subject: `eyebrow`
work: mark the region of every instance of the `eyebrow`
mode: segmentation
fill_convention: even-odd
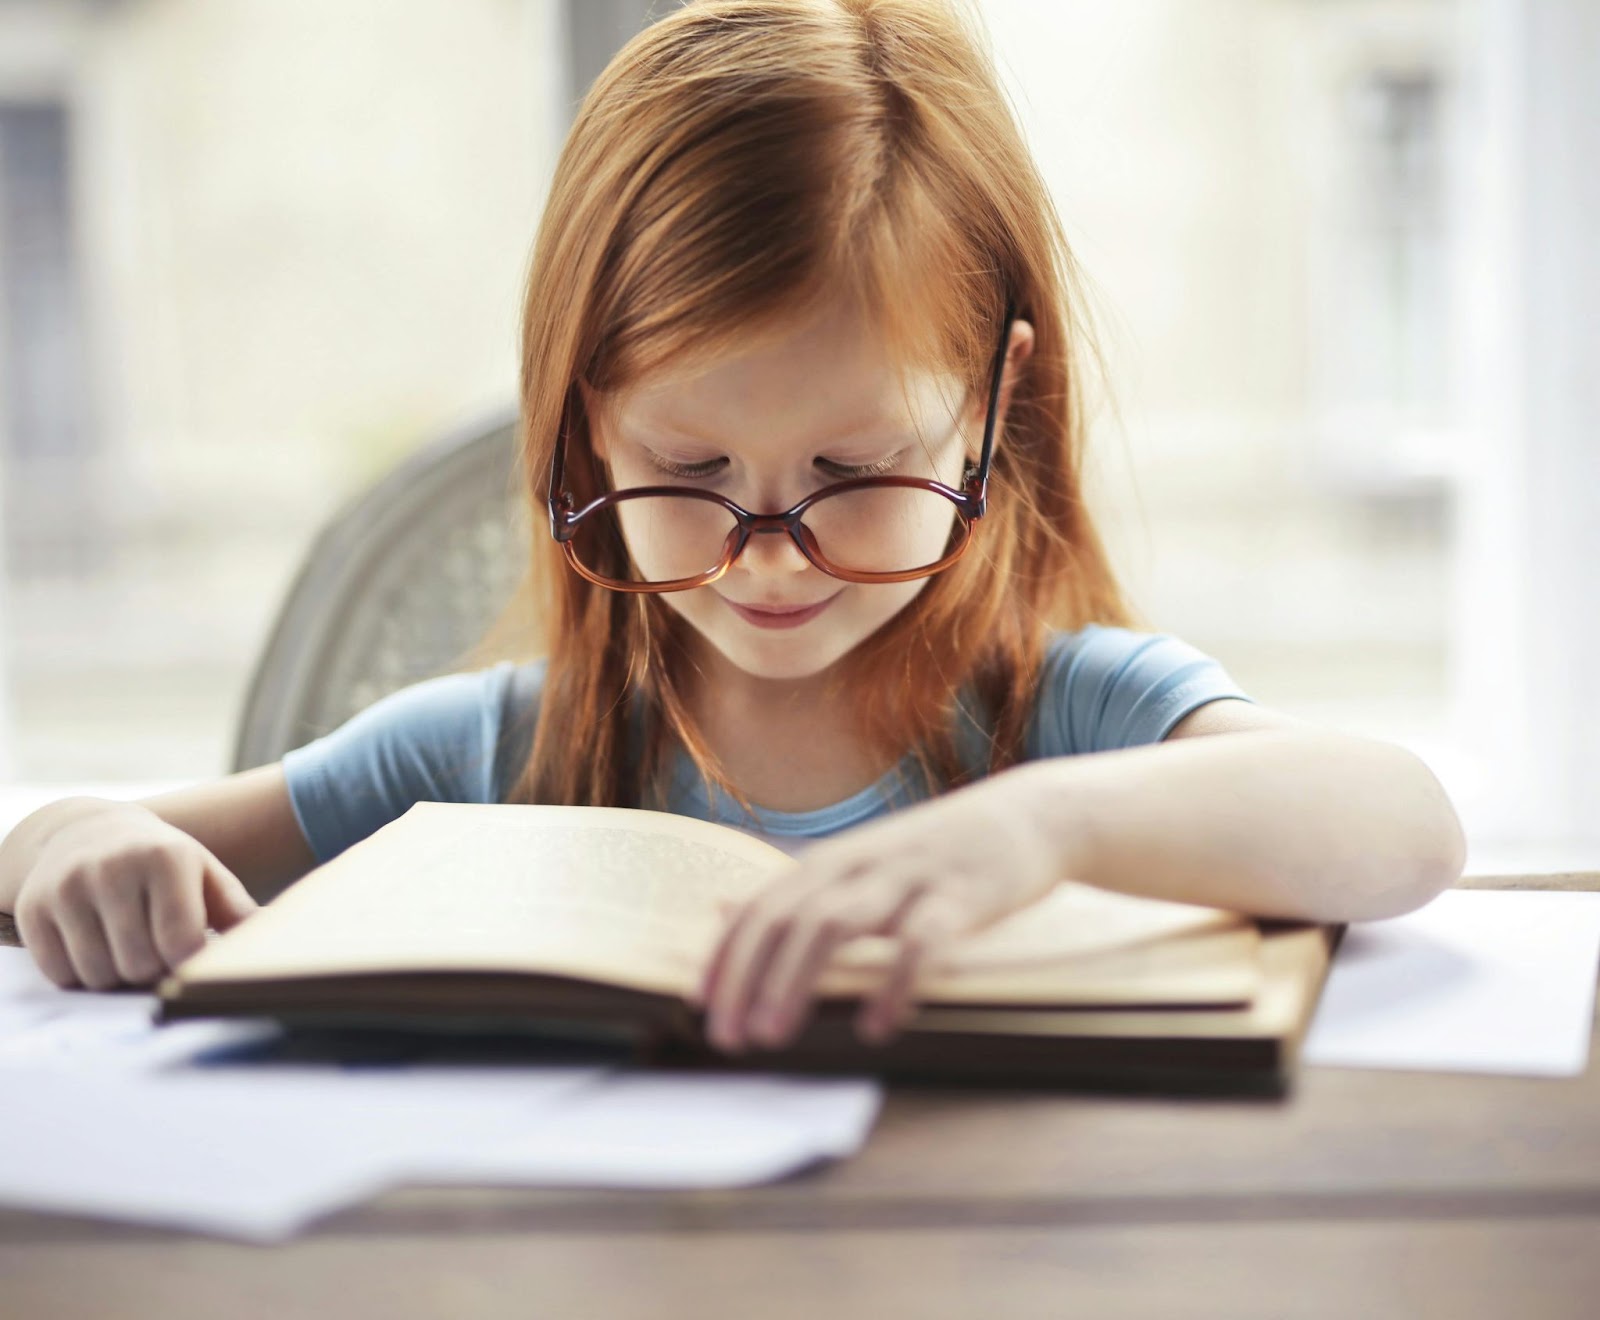
[[[861,419],[845,427],[835,429],[830,435],[829,441],[866,438],[907,439],[916,433],[895,420],[880,417]],[[675,437],[715,448],[726,448],[722,442],[665,419],[655,419],[633,422],[633,429],[669,433]]]

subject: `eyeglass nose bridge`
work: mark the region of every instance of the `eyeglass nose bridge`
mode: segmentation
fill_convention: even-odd
[[[759,514],[743,511],[734,533],[734,543],[726,556],[725,565],[730,567],[736,562],[747,546],[751,536],[764,534],[787,535],[806,560],[824,572],[830,572],[821,559],[813,535],[803,522],[804,505],[781,513]]]

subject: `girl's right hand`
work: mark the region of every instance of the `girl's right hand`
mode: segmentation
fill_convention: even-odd
[[[59,986],[104,990],[120,985],[150,986],[205,944],[207,925],[224,931],[254,913],[259,906],[236,876],[197,840],[137,803],[119,803],[67,820],[45,839],[17,894],[14,913],[19,935],[46,976]]]

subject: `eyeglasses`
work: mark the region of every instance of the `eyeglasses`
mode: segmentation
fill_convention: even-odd
[[[978,463],[967,462],[960,490],[933,479],[904,476],[861,477],[825,486],[782,513],[757,514],[714,492],[670,486],[631,487],[605,493],[578,509],[565,481],[566,414],[553,458],[548,495],[551,532],[571,567],[589,581],[616,591],[643,593],[682,591],[706,585],[724,576],[754,535],[787,534],[808,562],[827,575],[854,583],[896,583],[936,574],[954,564],[971,544],[974,523],[984,515],[998,401],[1015,302],[1008,297],[993,363],[984,435]]]

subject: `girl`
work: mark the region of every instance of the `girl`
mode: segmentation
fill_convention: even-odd
[[[277,889],[425,798],[656,807],[740,824],[796,849],[799,867],[731,917],[699,990],[711,1042],[729,1051],[786,1043],[805,1022],[819,969],[841,941],[868,932],[895,938],[899,959],[858,1020],[864,1038],[881,1040],[904,1022],[920,970],[952,940],[1039,898],[1061,879],[1277,917],[1338,921],[1392,915],[1422,904],[1460,875],[1464,843],[1453,808],[1426,766],[1402,748],[1310,727],[1252,703],[1217,664],[1176,639],[1135,629],[1081,495],[1083,333],[1071,254],[973,25],[934,0],[705,0],[670,13],[620,52],[586,97],[560,159],[531,263],[524,318],[520,454],[531,498],[551,524],[534,557],[545,589],[548,656],[415,683],[271,766],[136,804],[69,798],[31,815],[0,848],[0,897],[46,973],[61,985],[146,984],[255,907],[255,893]]]

